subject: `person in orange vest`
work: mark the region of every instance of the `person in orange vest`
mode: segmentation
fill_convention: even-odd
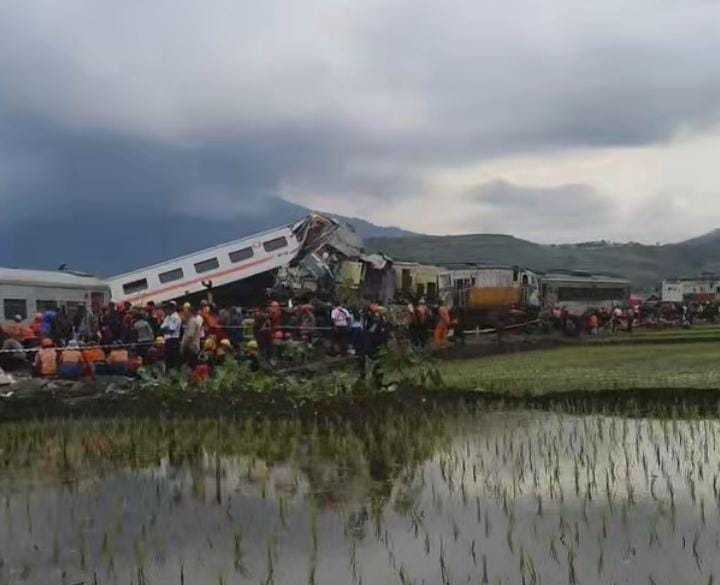
[[[67,347],[60,352],[58,374],[61,379],[72,380],[79,380],[83,375],[86,369],[86,364],[81,350],[77,341],[71,340],[67,345]]]
[[[28,325],[23,331],[23,338],[22,342],[25,347],[35,347],[37,344],[37,339],[34,328]]]
[[[447,341],[447,336],[450,324],[450,315],[448,310],[443,301],[441,300],[438,307],[438,321],[434,333],[434,337],[435,343],[438,348],[445,348]]]
[[[107,369],[109,375],[125,376],[128,375],[129,365],[129,354],[127,349],[120,342],[116,342],[107,357]]]
[[[221,325],[219,317],[215,312],[214,306],[204,300],[201,304],[201,314],[205,338],[212,336],[214,336],[216,340],[226,339],[228,335],[225,329]]]
[[[43,313],[36,313],[34,320],[31,327],[35,334],[35,338],[40,338],[42,334],[43,324]]]
[[[87,364],[91,377],[95,375],[102,375],[107,374],[106,356],[104,350],[99,347],[95,346],[93,347],[89,347],[82,350],[84,362]]]
[[[44,338],[41,343],[41,349],[37,351],[34,364],[36,375],[45,378],[55,378],[57,374],[57,353],[54,347],[53,341],[49,338]]]

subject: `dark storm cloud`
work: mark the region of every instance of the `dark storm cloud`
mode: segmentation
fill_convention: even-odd
[[[679,131],[703,128],[717,122],[720,85],[716,61],[720,46],[720,5],[715,3],[637,0],[618,0],[589,4],[575,0],[486,2],[450,0],[441,6],[431,0],[268,2],[173,0],[112,2],[108,0],[32,1],[10,0],[0,5],[0,196],[5,209],[19,210],[59,201],[88,201],[100,195],[146,206],[202,206],[204,212],[222,214],[227,205],[255,209],[262,198],[293,191],[359,198],[412,197],[422,189],[424,173],[436,167],[476,163],[492,158],[581,147],[637,145],[664,141]],[[578,206],[563,195],[516,191],[505,196],[533,207],[536,197]]]
[[[324,143],[315,132],[311,139],[301,130],[285,128],[280,136],[273,131],[248,133],[242,137],[175,145],[103,129],[71,129],[45,119],[22,116],[0,118],[0,152],[13,152],[16,162],[0,174],[4,179],[0,188],[5,213],[0,218],[0,222],[37,214],[43,210],[65,210],[71,213],[74,205],[138,208],[149,212],[171,207],[174,211],[219,216],[241,212],[245,214],[262,213],[263,200],[277,195],[282,181],[286,176],[301,172],[332,175],[338,164],[338,152],[332,149],[333,135]]]

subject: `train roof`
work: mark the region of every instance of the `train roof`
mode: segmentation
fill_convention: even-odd
[[[297,222],[285,224],[256,233],[248,235],[238,239],[224,242],[204,249],[198,250],[170,259],[134,269],[121,274],[112,276],[107,278],[105,282],[112,282],[125,279],[129,276],[151,270],[156,270],[171,264],[175,264],[197,256],[203,256],[217,251],[230,246],[234,246],[249,242],[280,231],[294,231],[311,215]]]
[[[629,280],[613,274],[593,273],[577,270],[555,270],[544,274],[540,277],[543,282],[573,282],[609,283],[629,285]]]
[[[0,285],[7,284],[11,284],[25,286],[34,286],[82,288],[93,288],[107,290],[108,288],[107,284],[100,279],[93,275],[77,271],[63,270],[54,271],[11,268],[0,267]]]

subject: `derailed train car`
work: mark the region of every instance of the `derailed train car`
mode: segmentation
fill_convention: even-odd
[[[558,270],[542,275],[541,280],[541,295],[543,307],[549,310],[556,308],[562,308],[573,314],[582,314],[589,310],[607,310],[617,307],[625,307],[629,305],[631,292],[631,284],[629,280],[614,275],[598,274],[582,271],[562,271]]]
[[[472,310],[492,310],[513,306],[526,308],[539,307],[538,286],[538,276],[533,272],[518,266],[486,266],[482,265],[450,270],[441,274],[439,280],[439,285],[443,299],[446,303]]]

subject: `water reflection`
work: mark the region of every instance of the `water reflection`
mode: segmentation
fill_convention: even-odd
[[[712,582],[718,569],[720,482],[717,443],[718,421],[707,419],[641,419],[455,406],[411,411],[393,409],[356,420],[338,419],[309,424],[296,421],[55,421],[0,426],[0,583],[59,583],[180,584],[203,583],[367,583],[645,583]]]

